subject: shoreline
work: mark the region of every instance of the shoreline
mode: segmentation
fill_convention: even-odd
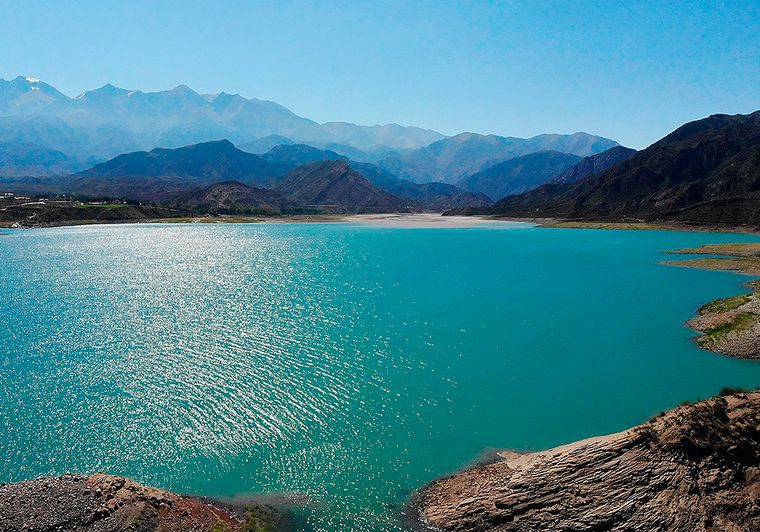
[[[384,213],[382,214],[328,214],[306,215],[264,216],[241,216],[231,215],[121,220],[77,220],[48,223],[43,225],[21,226],[16,223],[4,222],[0,224],[0,229],[34,229],[60,227],[72,227],[94,225],[174,224],[323,224],[327,223],[344,224],[357,224],[372,227],[395,228],[462,228],[491,226],[496,227],[514,226],[514,221],[496,219],[485,216],[444,216],[440,213]],[[519,222],[528,226],[536,226],[532,221]]]
[[[531,218],[509,217],[489,216],[489,218],[496,220],[533,223],[540,228],[565,229],[588,229],[611,230],[654,231],[714,232],[719,233],[739,233],[760,234],[760,228],[754,226],[694,224],[680,223],[634,221],[624,222],[587,221],[556,218]]]
[[[97,225],[168,224],[311,224],[331,223],[360,224],[375,227],[400,228],[459,228],[493,226],[520,223],[539,228],[558,229],[585,229],[608,230],[708,232],[748,234],[760,234],[760,228],[753,226],[736,226],[676,223],[659,223],[638,221],[624,222],[585,221],[552,218],[505,217],[490,215],[447,215],[437,212],[422,213],[324,214],[274,215],[247,215],[185,216],[158,218],[112,220],[85,219],[53,222],[37,225],[23,225],[19,222],[0,221],[0,229],[27,229]]]
[[[760,243],[744,243],[740,244],[709,244],[698,247],[673,250],[666,253],[674,255],[711,255],[706,257],[667,261],[661,263],[672,266],[718,271],[727,271],[755,277],[742,285],[751,292],[709,301],[698,308],[695,316],[686,322],[690,328],[700,333],[695,339],[695,343],[701,348],[712,352],[737,358],[756,360],[760,359],[760,278]]]
[[[760,486],[757,458],[760,454],[760,443],[751,431],[735,439],[736,432],[755,426],[760,418],[760,391],[748,392],[729,388],[721,391],[718,397],[693,404],[686,403],[622,432],[580,440],[545,450],[527,453],[503,450],[492,455],[495,461],[481,465],[467,466],[458,472],[435,480],[413,493],[410,499],[408,514],[417,518],[427,530],[476,530],[531,531],[543,529],[663,530],[695,531],[705,513],[716,528],[704,526],[698,530],[743,529],[747,525],[760,526],[760,514],[754,506],[754,494]],[[757,277],[742,284],[752,292],[710,301],[700,306],[686,325],[701,334],[694,339],[698,346],[713,353],[751,360],[760,360],[760,262],[760,243],[710,244],[665,252],[675,255],[711,255],[707,257],[661,262],[673,266],[733,272]],[[693,488],[674,489],[673,463],[683,455],[693,454],[693,438],[705,438],[693,463],[686,463],[684,468],[711,482],[724,473],[715,473],[715,464],[704,463],[704,455],[718,454],[724,468],[737,470],[744,482],[719,484],[714,495],[701,486],[691,505],[702,505],[702,512],[684,512],[682,499],[694,493]],[[738,455],[725,462],[725,448],[734,448],[742,438],[749,438],[755,446],[752,470],[744,470],[744,458]],[[670,437],[672,447],[685,446],[670,457],[662,446],[663,436]],[[639,491],[652,493],[638,498],[631,494],[621,496],[631,484]],[[696,419],[682,413],[702,408]],[[658,514],[667,515],[667,523],[649,517]],[[746,414],[748,418],[735,427],[729,425]],[[627,515],[621,516],[618,512],[621,507],[628,507]],[[660,484],[673,493],[666,498]],[[719,426],[728,418],[729,427]]]

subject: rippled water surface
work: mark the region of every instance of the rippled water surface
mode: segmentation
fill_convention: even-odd
[[[539,449],[584,437],[621,430],[683,400],[711,395],[723,386],[760,386],[760,364],[726,358],[696,349],[683,323],[703,301],[740,292],[740,275],[662,266],[662,250],[711,242],[758,240],[747,235],[538,229],[534,228],[394,229],[332,224],[330,225],[157,225],[99,226],[4,232],[0,239],[0,481],[15,481],[43,474],[105,470],[178,491],[218,496],[258,493],[298,493],[308,501],[299,511],[305,530],[403,530],[403,506],[413,488],[465,465],[489,448]]]

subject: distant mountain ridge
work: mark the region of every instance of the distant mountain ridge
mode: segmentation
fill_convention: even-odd
[[[296,142],[288,138],[281,135],[268,135],[252,141],[237,144],[237,147],[242,150],[247,152],[259,155],[263,154],[280,145],[289,145],[296,144]]]
[[[251,154],[238,149],[230,141],[223,140],[197,144],[175,149],[160,148],[121,155],[84,171],[58,177],[10,179],[0,180],[1,186],[9,190],[37,194],[58,193],[92,197],[159,203],[173,208],[213,213],[286,213],[303,212],[303,208],[344,212],[374,212],[408,210],[442,210],[459,207],[485,207],[492,203],[486,196],[441,183],[421,185],[397,178],[375,165],[350,161],[328,150],[321,150],[305,145],[279,145],[262,155]]]
[[[175,149],[157,148],[149,152],[136,152],[124,154],[79,173],[58,180],[57,185],[61,191],[93,196],[123,197],[143,201],[165,201],[192,188],[205,186],[224,181],[238,181],[250,186],[261,186],[270,179],[285,172],[289,167],[283,164],[271,162],[259,156],[240,151],[228,140],[202,143]]]
[[[382,160],[378,164],[395,175],[417,182],[439,181],[454,184],[494,164],[530,153],[542,151],[554,151],[572,154],[582,157],[601,152],[618,145],[615,141],[586,133],[577,133],[570,135],[545,134],[526,139],[513,137],[502,137],[495,135],[483,135],[472,133],[464,133],[439,140],[425,147],[406,154],[392,155]]]
[[[513,158],[489,167],[462,180],[457,185],[467,190],[483,192],[494,200],[498,200],[506,196],[531,190],[553,179],[560,173],[577,163],[581,158],[576,155],[554,151],[541,151]]]
[[[149,92],[124,89],[109,84],[70,98],[40,80],[21,76],[9,81],[0,79],[0,116],[14,120],[0,120],[0,142],[12,140],[28,142],[63,151],[69,155],[82,158],[108,158],[126,152],[149,149],[159,146],[175,147],[207,141],[216,138],[228,138],[236,142],[248,142],[265,136],[278,135],[297,141],[345,144],[363,150],[377,149],[386,150],[418,148],[445,137],[438,132],[416,127],[406,127],[395,124],[364,126],[342,122],[317,123],[297,115],[278,103],[224,93],[202,96],[183,84],[167,91]],[[110,142],[97,142],[94,136],[107,137]],[[23,118],[34,116],[34,125]],[[57,138],[64,134],[70,137],[65,140]]]
[[[554,216],[587,219],[614,219],[667,220],[700,223],[743,224],[760,226],[760,111],[747,115],[715,115],[685,124],[644,150],[600,173],[593,174],[574,183],[545,185],[533,191],[500,200],[488,213],[515,216]]]
[[[266,160],[294,168],[303,164],[314,162],[333,160],[347,159],[334,151],[319,149],[308,145],[300,144],[286,144],[276,146],[260,156]]]
[[[50,85],[34,78],[19,76],[13,80],[7,81],[0,78],[0,115],[6,115],[25,114],[37,111],[55,102],[62,102],[66,100],[66,96]]]

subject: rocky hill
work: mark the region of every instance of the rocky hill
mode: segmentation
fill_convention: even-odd
[[[621,146],[615,146],[603,152],[585,157],[576,164],[566,170],[552,180],[552,183],[559,184],[567,184],[576,182],[590,175],[602,172],[615,165],[633,156],[637,152],[635,150]]]
[[[429,210],[443,210],[460,207],[487,207],[493,202],[482,193],[467,191],[459,187],[443,183],[417,183],[396,177],[376,164],[354,161],[333,151],[320,149],[305,145],[284,144],[276,146],[261,156],[271,162],[288,166],[292,169],[311,162],[345,160],[349,166],[375,185],[389,193],[405,200],[407,204]]]
[[[279,214],[297,211],[297,205],[274,190],[252,187],[236,181],[228,181],[193,190],[180,195],[168,204],[173,207],[194,213],[229,214]]]
[[[482,192],[494,200],[498,200],[506,196],[531,190],[550,181],[559,174],[579,161],[580,157],[572,154],[553,151],[541,151],[518,157],[493,165],[462,180],[457,185],[471,192]]]
[[[686,124],[646,149],[605,171],[566,185],[546,185],[531,192],[503,199],[493,206],[491,213],[498,215],[616,220],[635,218],[647,221],[668,220],[699,223],[760,224],[758,204],[760,200],[760,111],[747,115],[715,115]]]
[[[434,482],[420,491],[417,500],[421,517],[437,530],[515,532],[564,531],[708,532],[760,530],[760,392],[733,392],[729,395],[681,406],[625,432],[577,442],[545,451],[525,454],[503,452],[495,463],[471,469]]]
[[[219,182],[235,180],[248,185],[261,184],[271,177],[282,173],[289,167],[271,162],[259,156],[241,151],[228,141],[223,140],[198,144],[176,149],[157,148],[149,152],[137,152],[121,155],[104,163],[99,164],[90,169],[56,181],[58,191],[89,196],[127,198],[146,201],[166,201],[192,188],[206,186]]]
[[[342,212],[393,212],[409,208],[405,201],[379,188],[353,169],[344,160],[316,162],[300,166],[279,179],[275,187],[276,191],[304,207],[315,207]]]

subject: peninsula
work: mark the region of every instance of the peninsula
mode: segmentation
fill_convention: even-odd
[[[697,316],[687,322],[692,329],[702,333],[696,340],[699,346],[715,352],[739,358],[760,359],[760,282],[755,279],[744,284],[752,292],[720,299],[706,303],[699,308]],[[671,265],[694,268],[733,271],[749,275],[760,275],[760,243],[743,243],[741,244],[717,244],[671,251],[672,254],[693,255],[710,255],[702,258],[664,262]]]

